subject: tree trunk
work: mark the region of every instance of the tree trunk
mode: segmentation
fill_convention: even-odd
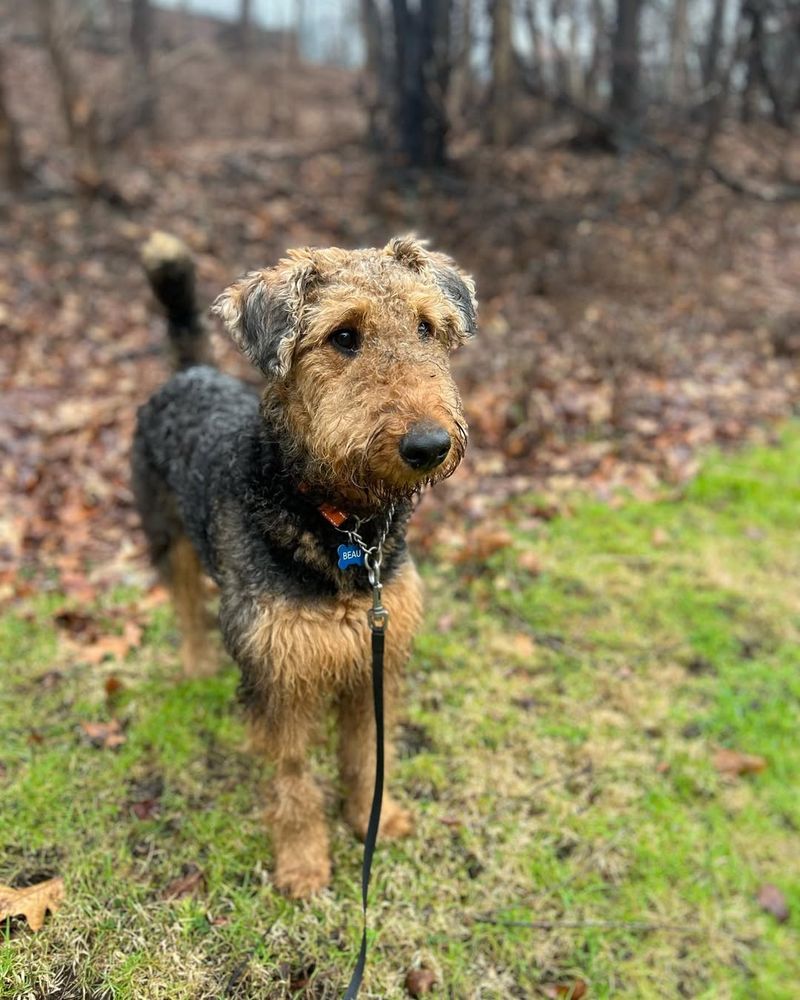
[[[489,132],[492,144],[498,147],[507,147],[511,141],[512,133],[513,72],[512,23],[511,0],[490,0],[490,11],[492,28],[490,107]]]
[[[13,192],[19,191],[22,187],[25,179],[18,125],[9,108],[4,76],[5,64],[5,53],[0,46],[0,157],[2,161],[2,167],[3,177],[6,187]]]
[[[452,57],[451,105],[462,119],[471,111],[475,103],[475,81],[472,62],[473,41],[474,43],[472,0],[464,0],[461,9],[461,22],[458,34],[458,43],[457,54]]]
[[[687,48],[689,35],[688,12],[688,0],[673,0],[673,10],[670,28],[669,61],[667,81],[667,97],[674,104],[681,105],[685,102],[688,90]]]
[[[616,24],[612,41],[612,59],[610,113],[616,119],[622,122],[629,122],[637,117],[639,109],[640,26],[641,0],[617,0],[616,15]]]
[[[538,0],[526,0],[524,11],[531,42],[533,61],[530,76],[532,87],[542,95],[546,95],[549,90],[545,69],[544,45],[538,15]]]
[[[237,39],[239,47],[243,53],[247,53],[250,47],[251,33],[252,9],[252,0],[240,0],[238,21],[237,24]]]
[[[103,183],[99,152],[98,128],[96,112],[86,96],[82,94],[77,75],[70,59],[68,41],[56,24],[55,0],[36,0],[36,12],[39,29],[58,85],[61,109],[70,141],[76,153],[78,161],[76,175],[84,188],[98,190]]]
[[[417,167],[443,166],[446,158],[446,139],[448,128],[446,101],[450,72],[449,34],[450,0],[420,0],[419,10],[410,10],[407,0],[392,0],[395,42],[395,61],[396,117],[400,152],[407,165]]]
[[[741,13],[743,19],[749,22],[750,30],[746,62],[747,70],[745,87],[742,96],[741,118],[745,122],[749,122],[754,117],[759,85],[763,85],[772,105],[774,123],[782,128],[789,128],[789,119],[783,107],[782,97],[775,85],[767,66],[764,49],[764,22],[765,6],[762,0],[743,0]]]
[[[699,187],[710,164],[714,143],[724,120],[730,93],[733,73],[746,51],[748,42],[745,33],[747,27],[741,15],[736,28],[733,49],[725,65],[721,65],[717,54],[714,70],[714,76],[710,82],[715,87],[705,107],[705,126],[698,150],[688,175],[683,183],[684,193],[690,193]]]
[[[585,97],[583,93],[584,76],[581,67],[581,57],[579,41],[579,17],[574,0],[570,0],[566,11],[569,21],[569,29],[568,33],[569,45],[567,55],[567,76],[569,93],[576,98]]]
[[[551,55],[550,59],[553,67],[553,91],[558,96],[566,96],[571,97],[569,90],[569,75],[567,59],[557,39],[559,35],[558,24],[563,12],[564,0],[551,0],[549,7],[550,21],[548,43]]]
[[[305,0],[294,0],[294,9],[295,64],[298,65],[302,62],[302,44],[305,30],[306,16]],[[337,48],[336,41],[331,35],[333,53],[335,53]]]
[[[707,43],[704,49],[701,63],[703,87],[706,91],[713,86],[717,81],[719,70],[719,58],[722,47],[724,24],[727,4],[727,0],[714,0],[714,4]]]
[[[378,150],[384,147],[387,139],[388,83],[386,72],[387,58],[384,27],[376,0],[360,0],[360,19],[365,48],[365,64],[363,78],[363,86],[364,100],[368,117],[368,140],[372,148]]]
[[[584,85],[585,98],[588,105],[593,106],[596,102],[598,86],[601,74],[606,61],[606,46],[607,30],[604,7],[601,0],[591,0],[592,46],[590,61],[585,74]]]
[[[134,119],[136,125],[150,127],[154,124],[156,111],[156,94],[152,71],[152,52],[153,14],[150,0],[131,0],[131,18],[130,39],[136,62],[139,93]]]

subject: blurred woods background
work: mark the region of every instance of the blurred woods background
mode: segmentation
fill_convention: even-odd
[[[58,568],[65,586],[84,586],[83,561],[91,555],[96,581],[128,569],[139,558],[126,469],[134,407],[163,379],[162,334],[137,263],[137,244],[156,226],[177,232],[197,254],[203,295],[208,302],[237,272],[271,262],[292,244],[379,244],[395,233],[413,229],[457,256],[478,277],[483,335],[457,359],[474,443],[465,470],[424,507],[422,545],[444,540],[459,552],[485,553],[504,539],[494,527],[512,497],[537,492],[529,517],[550,517],[579,483],[612,500],[620,485],[640,496],[692,474],[697,447],[764,435],[797,404],[800,153],[793,129],[800,110],[800,3],[796,0],[289,0],[172,0],[5,0],[0,6],[0,153],[3,185],[0,290],[2,416],[9,431],[0,446],[9,503],[0,528],[6,597],[23,585],[11,569],[21,561]],[[221,363],[254,378],[218,338]]]

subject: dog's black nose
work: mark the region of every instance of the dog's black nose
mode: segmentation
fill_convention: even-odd
[[[451,441],[448,433],[441,425],[428,421],[424,421],[412,426],[401,440],[399,446],[400,455],[408,466],[418,471],[428,471],[440,465],[446,458],[450,450]]]

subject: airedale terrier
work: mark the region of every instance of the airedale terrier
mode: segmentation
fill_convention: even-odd
[[[154,560],[171,589],[182,638],[183,668],[192,677],[213,670],[205,633],[204,570],[220,587],[220,625],[226,648],[242,670],[241,688],[256,746],[272,760],[276,773],[267,811],[275,852],[275,885],[292,897],[305,897],[330,882],[329,846],[321,793],[309,770],[309,748],[326,701],[335,705],[340,729],[339,760],[347,821],[362,839],[367,828],[375,766],[375,731],[370,676],[369,585],[364,568],[339,568],[340,529],[357,522],[367,546],[388,528],[383,549],[384,604],[391,615],[386,647],[386,710],[391,723],[402,673],[421,614],[421,584],[404,539],[413,499],[422,487],[451,475],[463,457],[467,439],[466,421],[448,363],[449,352],[476,332],[475,286],[448,258],[410,237],[393,239],[383,250],[299,249],[273,267],[247,274],[221,294],[213,306],[236,344],[267,378],[263,395],[210,366],[206,330],[195,303],[193,264],[184,246],[172,237],[157,233],[142,253],[151,284],[166,311],[177,373],[140,409],[133,451],[134,489]],[[386,795],[382,805],[381,837],[400,837],[412,831],[412,815]]]

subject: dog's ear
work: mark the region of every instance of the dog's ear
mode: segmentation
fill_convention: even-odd
[[[441,291],[458,310],[459,321],[454,332],[456,343],[465,340],[477,334],[477,300],[474,280],[459,268],[452,259],[445,254],[428,250],[426,244],[412,236],[392,238],[385,250],[400,263],[412,270],[419,273],[427,271]]]
[[[212,305],[212,312],[221,318],[236,345],[254,365],[270,378],[283,378],[290,370],[293,351],[301,330],[301,313],[305,298],[316,278],[316,270],[310,253],[303,251],[293,251],[288,259],[283,260],[275,267],[249,273],[222,292]]]

